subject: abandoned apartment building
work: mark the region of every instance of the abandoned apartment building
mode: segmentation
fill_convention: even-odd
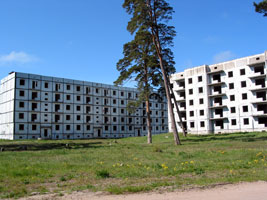
[[[267,51],[264,53],[217,64],[209,65],[205,65],[188,69],[183,72],[171,75],[171,81],[175,95],[182,118],[183,123],[189,133],[196,134],[219,133],[254,131],[267,131],[267,101],[266,97],[267,87],[267,72],[266,74]],[[177,111],[175,108],[176,119],[178,122]],[[170,121],[169,128],[171,130]]]
[[[18,139],[35,139],[39,138],[50,139],[72,139],[95,138],[116,138],[136,136],[143,136],[147,134],[146,117],[145,104],[141,104],[135,113],[129,113],[126,107],[128,102],[138,99],[138,91],[132,88],[120,87],[96,83],[44,76],[24,73],[12,72],[1,81],[0,100],[0,139],[7,139],[11,140]],[[168,117],[166,100],[151,98],[150,102],[152,129],[153,134],[165,133],[168,132]]]

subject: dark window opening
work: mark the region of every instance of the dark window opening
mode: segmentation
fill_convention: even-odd
[[[204,99],[202,98],[199,99],[199,104],[204,104]]]
[[[37,114],[31,114],[31,120],[33,123],[36,119],[37,121]]]
[[[45,88],[49,88],[49,83],[47,82],[45,82],[44,85]]]
[[[55,101],[58,102],[59,101],[61,97],[60,96],[62,95],[58,94],[55,94]]]
[[[76,86],[76,90],[78,93],[81,89],[81,87],[80,86]]]
[[[249,125],[249,119],[248,118],[244,118],[243,123],[244,121],[244,125]]]
[[[235,107],[231,107],[231,109],[230,107],[231,113],[236,113],[236,108]]]
[[[24,119],[24,113],[19,113],[19,119]]]
[[[229,85],[229,89],[234,89],[234,83],[230,83]]]
[[[35,111],[37,108],[37,103],[32,103],[32,111]]]
[[[22,131],[24,130],[24,124],[19,124],[19,130]]]
[[[233,77],[233,71],[229,71],[231,72],[228,72],[228,77]]]
[[[24,91],[19,91],[19,96],[24,97],[25,93]]]
[[[19,106],[20,108],[24,108],[24,102],[19,102]]]
[[[236,124],[236,119],[232,119],[231,121],[231,125],[236,125],[237,123]]]
[[[55,115],[55,122],[58,123],[56,122],[60,121],[60,115]]]
[[[235,95],[230,95],[230,101],[235,101]]]
[[[202,76],[198,76],[198,82],[202,82]]]
[[[189,78],[188,81],[189,84],[192,84],[193,81],[192,78]]]
[[[20,85],[23,86],[25,85],[25,80],[24,79],[20,79]]]
[[[241,84],[242,89],[244,87],[246,87],[246,81],[242,81]]]
[[[245,69],[241,69],[240,71],[240,75],[245,75]]]
[[[203,121],[200,122],[200,127],[205,127],[205,122]]]
[[[55,112],[58,112],[60,109],[60,104],[55,104]]]
[[[32,100],[34,100],[38,97],[38,93],[36,92],[32,92]]]
[[[247,99],[247,93],[243,93],[242,95],[242,99],[245,100]]]

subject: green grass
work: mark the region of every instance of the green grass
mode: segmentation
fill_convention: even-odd
[[[0,147],[4,148],[4,152],[0,152],[0,198],[16,198],[37,193],[55,192],[61,195],[66,192],[86,190],[97,191],[107,191],[114,194],[145,191],[161,188],[169,189],[198,187],[202,187],[222,183],[233,183],[241,181],[255,181],[260,180],[267,181],[267,133],[237,133],[233,134],[181,137],[183,146],[174,146],[172,134],[165,134],[153,136],[153,145],[146,145],[146,137],[117,139],[89,140],[83,140],[39,141],[35,140],[27,141],[0,141]]]

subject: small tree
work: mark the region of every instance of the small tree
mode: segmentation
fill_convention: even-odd
[[[266,17],[267,15],[267,0],[263,0],[262,2],[258,3],[258,4],[254,2],[253,5],[254,3],[255,11],[259,13],[263,13],[264,15],[262,16]]]
[[[130,112],[135,112],[136,108],[139,107],[142,102],[145,102],[147,123],[147,142],[152,143],[152,131],[150,111],[150,96],[153,92],[153,87],[159,87],[161,82],[161,77],[159,69],[159,63],[157,58],[155,55],[155,50],[151,36],[149,32],[144,29],[137,31],[134,40],[124,45],[123,50],[124,58],[120,59],[117,64],[117,70],[120,71],[120,75],[116,81],[115,80],[115,85],[122,85],[124,82],[132,79],[137,82],[138,86],[139,93],[138,100],[134,102],[130,102],[127,106]]]

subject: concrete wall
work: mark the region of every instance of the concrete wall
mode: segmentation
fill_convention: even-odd
[[[267,106],[266,95],[267,91],[266,66],[266,51],[265,54],[261,54],[238,59],[227,62],[210,65],[201,66],[188,69],[184,72],[172,75],[171,80],[174,86],[175,94],[179,104],[184,100],[186,103],[186,121],[188,132],[195,134],[216,133],[242,131],[267,131]],[[185,98],[179,99],[179,94],[184,91],[187,97]],[[181,81],[185,82],[185,87],[183,88],[178,86]],[[203,104],[199,104],[199,98],[205,99]],[[204,115],[200,116],[200,110],[204,111]],[[199,88],[203,88],[203,92],[200,93]],[[179,121],[177,115],[175,120]],[[202,77],[200,82],[198,77]],[[171,127],[169,121],[169,129]]]
[[[138,92],[137,89],[117,87],[109,85],[60,78],[50,77],[22,73],[14,73],[4,80],[4,87],[1,87],[1,91],[6,91],[6,79],[13,77],[13,89],[13,102],[11,106],[15,105],[15,108],[12,107],[8,110],[14,112],[15,122],[10,124],[14,125],[14,130],[8,132],[14,137],[8,139],[32,139],[36,138],[59,139],[68,139],[91,138],[101,137],[108,138],[114,138],[136,136],[142,136],[147,134],[146,125],[146,118],[144,114],[145,109],[142,104],[137,110],[135,114],[130,114],[126,108],[128,102],[136,100]],[[168,121],[166,101],[160,102],[155,99],[151,99],[151,105],[153,134],[165,133],[168,132]],[[2,109],[4,113],[8,111],[5,106]],[[1,92],[1,98],[8,99]],[[14,91],[15,83],[16,81],[16,88]],[[1,127],[0,131],[5,131]],[[16,74],[16,80],[13,76]]]

